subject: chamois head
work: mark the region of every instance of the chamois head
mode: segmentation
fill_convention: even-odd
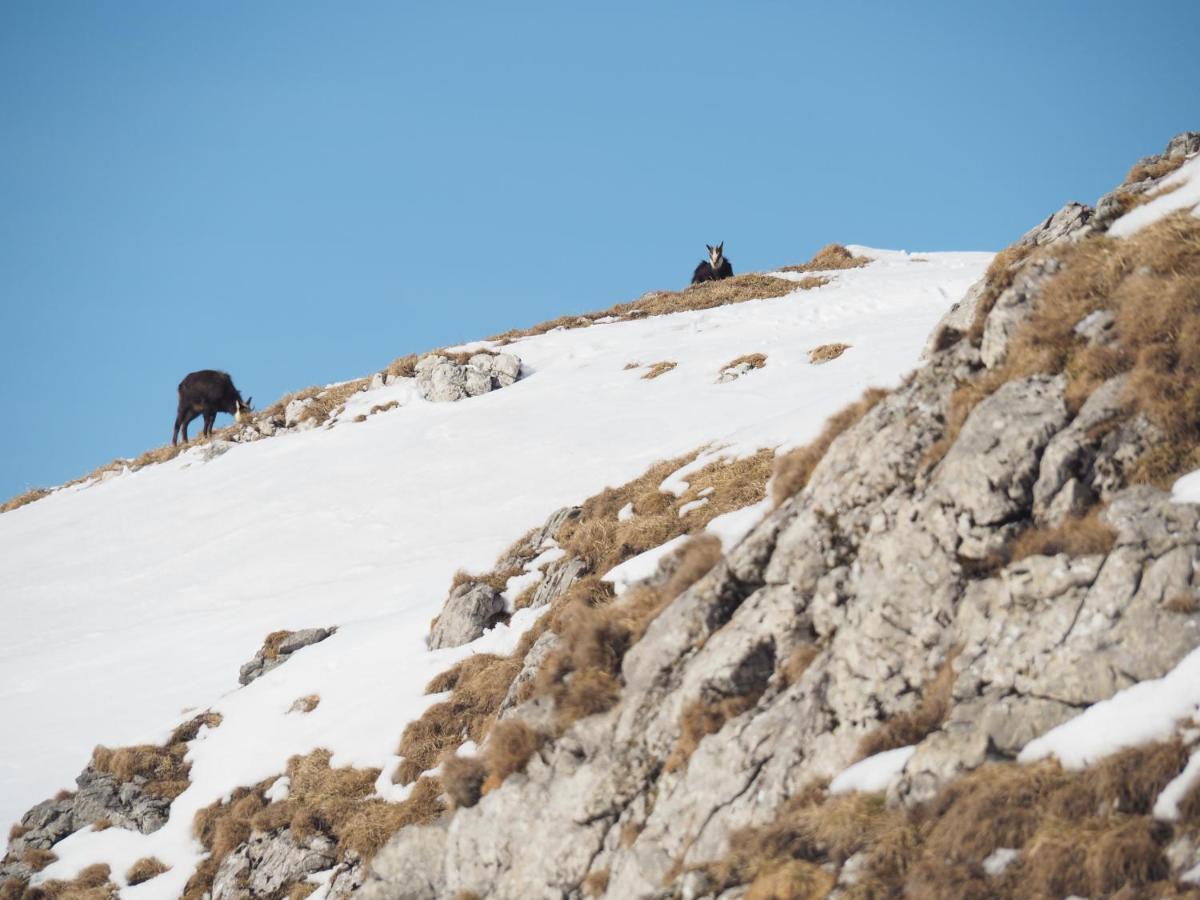
[[[719,268],[723,259],[723,241],[715,246],[706,245],[710,258],[710,262],[714,271]]]
[[[235,400],[235,410],[234,417],[236,423],[241,424],[250,420],[250,416],[252,412],[252,397],[243,402],[240,398]]]

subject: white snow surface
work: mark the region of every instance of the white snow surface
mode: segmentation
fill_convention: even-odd
[[[1177,210],[1191,208],[1194,215],[1200,215],[1200,155],[1191,159],[1162,181],[1158,191],[1174,187],[1169,193],[1162,194],[1118,218],[1109,228],[1108,234],[1114,237],[1128,237]]]
[[[916,747],[911,745],[882,752],[866,758],[845,769],[830,782],[829,789],[830,794],[838,794],[853,791],[872,793],[886,791],[894,780],[900,775]]]
[[[1027,764],[1053,755],[1067,769],[1081,769],[1105,756],[1125,748],[1167,739],[1174,734],[1179,726],[1196,720],[1200,713],[1200,647],[1187,655],[1171,671],[1161,678],[1143,681],[1089,707],[1078,715],[1031,741],[1021,750],[1017,760]]]
[[[208,708],[222,713],[223,723],[190,743],[191,785],[173,804],[169,823],[151,836],[122,829],[83,830],[59,843],[44,878],[71,878],[83,865],[107,861],[117,879],[140,857],[157,856],[172,870],[121,894],[130,898],[177,897],[204,851],[190,833],[193,813],[235,789],[283,773],[288,757],[327,747],[336,766],[378,767],[380,796],[400,800],[408,791],[390,783],[403,727],[438,698],[422,694],[429,679],[471,652],[508,653],[539,612],[526,609],[467,647],[428,652],[423,640],[457,570],[484,571],[509,544],[556,509],[638,476],[651,464],[710,444],[704,459],[805,444],[818,434],[825,419],[872,386],[894,386],[916,363],[927,335],[940,317],[986,269],[991,253],[932,253],[914,265],[906,254],[856,249],[878,259],[869,267],[833,273],[830,285],[776,299],[540,335],[508,346],[524,360],[523,380],[503,390],[456,403],[426,403],[406,380],[356,396],[337,425],[231,446],[218,456],[194,449],[169,462],[67,490],[0,516],[0,722],[0,823],[15,822],[26,809],[72,783],[94,746],[163,742],[175,725]],[[339,631],[241,689],[237,672],[272,630],[336,625]],[[715,519],[709,528],[727,544],[739,539],[769,508],[764,504]],[[751,350],[768,353],[769,366],[732,382],[714,385],[715,374],[731,358]],[[834,340],[855,344],[857,355],[817,367],[807,363],[808,349]],[[635,359],[672,359],[679,367],[650,382],[622,367]],[[286,714],[297,697],[319,694],[321,704],[309,714]],[[353,415],[395,400],[400,406],[354,424]]]
[[[1200,469],[1179,478],[1172,487],[1172,501],[1180,503],[1200,503]]]

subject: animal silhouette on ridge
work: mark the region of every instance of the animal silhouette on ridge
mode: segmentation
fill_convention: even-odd
[[[715,281],[730,277],[734,274],[729,260],[723,256],[723,241],[715,246],[706,245],[710,259],[703,261],[695,268],[691,283],[696,284],[708,281]]]

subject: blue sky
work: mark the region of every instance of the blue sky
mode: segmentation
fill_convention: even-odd
[[[918,250],[999,248],[1070,199],[1092,202],[1179,130],[1200,129],[1199,4],[1167,1],[1148,11],[1131,3],[558,3],[446,4],[271,2],[7,2],[0,4],[0,271],[0,497],[75,477],[117,456],[131,456],[169,440],[178,380],[194,368],[224,368],[262,406],[289,390],[366,374],[403,355],[684,285],[707,243],[723,240],[738,272],[800,261],[829,241]]]

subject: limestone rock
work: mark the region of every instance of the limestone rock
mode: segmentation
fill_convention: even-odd
[[[285,828],[269,833],[254,830],[248,840],[226,856],[213,879],[212,900],[248,900],[259,897],[278,896],[285,887],[309,874],[329,868],[335,861],[335,843],[319,832],[304,841],[296,840],[290,829]]]
[[[416,363],[415,374],[420,391],[426,400],[433,402],[451,402],[469,397],[474,397],[512,384],[519,378],[521,367],[520,359],[511,354],[478,353],[471,356],[466,363],[459,363],[441,354],[428,354]]]
[[[466,582],[453,588],[438,618],[432,627],[428,639],[429,649],[437,649],[460,646],[476,639],[496,623],[505,611],[505,602],[501,594],[488,584],[480,582]]]
[[[290,632],[279,641],[272,646],[266,645],[257,652],[254,658],[241,666],[239,674],[239,684],[246,685],[283,663],[297,650],[324,640],[336,632],[336,626],[328,628],[313,628]]]

